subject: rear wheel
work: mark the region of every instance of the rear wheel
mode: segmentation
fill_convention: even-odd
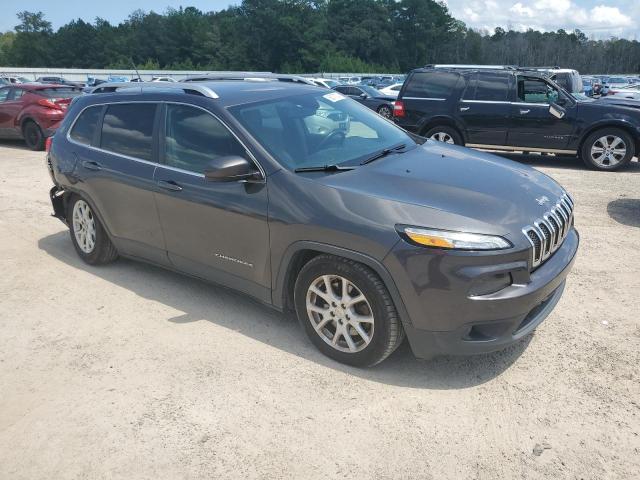
[[[616,170],[628,164],[635,154],[635,145],[631,136],[623,130],[612,128],[605,128],[594,132],[587,137],[582,146],[581,152],[581,157],[584,163],[591,168],[608,171]]]
[[[463,141],[460,135],[454,128],[444,125],[434,127],[428,130],[424,136],[430,139],[441,142],[445,143],[458,145],[462,145]]]
[[[86,263],[93,265],[104,264],[109,263],[117,259],[118,255],[117,251],[105,231],[99,220],[88,203],[81,197],[74,195],[69,203],[68,216],[68,221],[70,228],[71,239],[78,254]]]
[[[294,298],[297,316],[311,341],[326,356],[343,363],[361,367],[372,366],[384,360],[400,345],[405,335],[389,293],[380,279],[371,269],[354,261],[329,255],[320,255],[307,263],[300,272],[296,281]]]
[[[390,106],[386,105],[383,105],[378,108],[377,113],[382,116],[386,118],[391,119],[393,115],[393,112]]]
[[[34,121],[28,120],[23,126],[23,136],[26,144],[28,148],[32,150],[39,151],[44,149],[45,139],[44,135],[42,131],[38,125]]]

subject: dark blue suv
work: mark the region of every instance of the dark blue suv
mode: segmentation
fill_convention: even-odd
[[[53,140],[47,160],[54,185],[50,193],[54,214],[69,226],[73,244],[80,257],[89,264],[103,264],[125,255],[237,289],[277,309],[294,312],[313,343],[327,356],[358,367],[376,364],[393,352],[406,335],[416,356],[427,357],[443,353],[477,353],[500,349],[522,338],[538,326],[559,300],[578,247],[578,235],[573,226],[574,202],[561,186],[542,173],[502,158],[431,141],[409,134],[381,116],[339,93],[305,85],[261,80],[101,87],[101,92],[77,98]]]

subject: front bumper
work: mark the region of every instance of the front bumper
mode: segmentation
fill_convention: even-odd
[[[440,255],[423,257],[415,252],[407,256],[408,247],[404,246],[387,257],[385,262],[398,286],[409,317],[409,322],[405,322],[404,328],[414,354],[421,359],[443,354],[479,354],[503,349],[530,333],[549,315],[562,296],[566,279],[573,265],[579,242],[579,236],[576,230],[572,229],[561,247],[540,267],[529,274],[526,261],[517,259],[517,254],[472,257]],[[508,274],[512,280],[510,285],[493,293],[476,295],[469,292],[477,287],[479,279],[483,281],[496,273],[500,275]],[[476,264],[464,267],[465,260]]]

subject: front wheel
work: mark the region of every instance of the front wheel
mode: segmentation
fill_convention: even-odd
[[[615,128],[605,128],[594,132],[587,137],[584,142],[581,149],[580,155],[584,163],[591,168],[606,171],[611,171],[616,170],[628,164],[635,154],[635,144],[632,138],[626,131]]]
[[[96,265],[109,263],[117,259],[118,255],[117,251],[90,205],[81,197],[74,195],[69,204],[68,217],[68,221],[70,228],[71,239],[78,254],[82,260],[91,265]]]
[[[296,281],[294,297],[297,316],[311,341],[325,355],[339,362],[360,367],[372,366],[384,360],[400,345],[405,335],[393,302],[388,291],[378,276],[367,267],[354,261],[329,255],[320,255],[307,263],[300,272]]]
[[[460,135],[454,128],[445,125],[434,127],[427,131],[424,136],[430,139],[441,142],[445,143],[459,145],[464,144]]]

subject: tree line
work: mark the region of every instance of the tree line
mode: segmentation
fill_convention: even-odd
[[[579,30],[569,32],[509,31],[497,27],[493,32],[473,30],[452,16],[444,3],[429,0],[243,0],[240,5],[213,12],[203,12],[193,7],[168,9],[163,13],[135,11],[124,21],[116,25],[98,17],[92,24],[79,19],[73,20],[54,31],[42,12],[19,12],[15,30],[0,34],[0,65],[20,67],[102,68],[130,68],[132,60],[140,69],[249,70],[291,73],[316,72],[405,72],[418,66],[433,63],[505,64],[527,66],[557,65],[587,73],[640,73],[640,41],[614,38],[603,40],[590,39]]]

